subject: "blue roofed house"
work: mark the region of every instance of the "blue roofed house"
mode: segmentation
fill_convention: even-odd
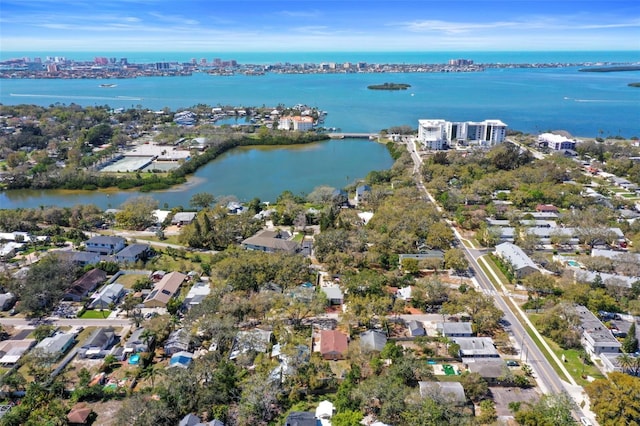
[[[170,359],[169,363],[168,368],[174,367],[187,368],[193,360],[194,354],[186,351],[181,351],[173,354]]]
[[[361,185],[357,186],[354,201],[356,206],[360,205],[362,202],[366,201],[367,198],[371,191],[371,187],[370,186],[365,184],[366,185]]]
[[[99,235],[88,239],[90,240],[85,241],[85,250],[91,252],[99,253],[105,255],[110,255],[114,254],[118,252],[124,248],[126,244],[126,240],[122,237],[116,236],[107,236]]]
[[[124,263],[134,263],[140,260],[146,260],[150,253],[150,246],[147,244],[131,244],[116,253],[114,257],[117,262]]]

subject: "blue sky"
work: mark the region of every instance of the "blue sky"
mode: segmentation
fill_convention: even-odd
[[[0,50],[7,51],[217,51],[221,52],[258,51],[332,51],[549,50],[640,50],[640,1],[634,0],[510,0],[506,1],[452,0],[299,0],[293,1],[201,0],[0,0]]]

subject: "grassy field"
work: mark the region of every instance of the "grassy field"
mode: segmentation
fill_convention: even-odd
[[[544,339],[546,341],[558,358],[562,359],[562,355],[565,354],[565,367],[567,370],[579,385],[583,386],[589,383],[586,379],[583,378],[583,375],[593,377],[597,379],[606,377],[599,370],[596,365],[589,363],[585,365],[582,360],[582,355],[583,351],[578,349],[573,349],[565,350],[559,347],[558,344],[547,338]]]
[[[125,274],[121,276],[117,279],[117,283],[122,284],[125,288],[130,289],[132,289],[134,284],[139,280],[142,279],[146,278],[146,276],[141,274]]]
[[[111,310],[101,310],[103,311],[95,310],[87,310],[78,318],[87,319],[101,319],[106,318],[111,314]]]

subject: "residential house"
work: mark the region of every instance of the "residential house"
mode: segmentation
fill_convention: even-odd
[[[181,420],[177,426],[225,426],[223,422],[217,419],[207,422],[202,422],[201,419],[193,414],[186,414]]]
[[[177,294],[182,284],[186,279],[187,275],[174,271],[163,276],[163,277],[160,281],[156,283],[153,289],[145,299],[143,302],[144,306],[148,308],[155,307],[166,307],[167,303]]]
[[[582,330],[582,343],[585,349],[590,353],[595,355],[599,355],[603,353],[619,353],[622,345],[614,336],[611,332],[589,309],[584,306],[578,305],[575,310],[580,319],[580,327]]]
[[[469,322],[441,322],[436,325],[437,331],[444,337],[472,337],[474,334],[472,328],[472,324]]]
[[[179,329],[174,331],[169,335],[164,344],[164,350],[165,356],[170,356],[181,351],[188,351],[190,343],[190,335],[188,331],[184,328]]]
[[[559,209],[555,206],[551,204],[539,204],[535,207],[535,211],[539,213],[555,213],[555,214],[559,213]]]
[[[86,298],[90,292],[94,291],[98,286],[106,280],[107,273],[99,269],[92,269],[84,274],[78,279],[72,283],[63,296],[63,300],[73,301],[78,302]]]
[[[365,185],[360,185],[356,187],[356,191],[354,201],[356,206],[358,206],[366,200],[371,192],[371,188],[369,185],[363,184]]]
[[[107,355],[107,349],[113,345],[116,339],[116,335],[113,328],[109,327],[105,328],[99,326],[82,345],[77,352],[81,358],[101,358]]]
[[[342,290],[337,286],[324,286],[320,288],[322,292],[326,295],[327,300],[330,305],[342,305],[344,300],[344,296]]]
[[[150,246],[147,244],[131,244],[126,247],[120,251],[116,253],[114,257],[116,262],[125,263],[134,263],[140,260],[146,260],[150,253]]]
[[[467,358],[499,358],[499,354],[495,347],[493,340],[489,337],[456,337],[451,340],[460,347],[459,352],[459,356],[464,359]]]
[[[444,382],[418,381],[419,386],[420,396],[424,398],[429,397],[438,399],[442,398],[455,404],[456,405],[465,405],[467,400],[462,384],[458,382]]]
[[[605,373],[616,372],[624,372],[619,360],[623,353],[608,353],[604,352],[599,355]]]
[[[110,255],[114,254],[118,252],[124,248],[126,244],[126,240],[122,237],[116,236],[111,236],[97,235],[84,242],[86,251],[91,252],[98,253],[104,255]]]
[[[54,255],[58,256],[61,260],[66,260],[71,262],[81,267],[84,267],[88,265],[95,265],[101,261],[101,257],[100,253],[83,251],[77,251],[57,250]]]
[[[36,350],[42,351],[42,353],[56,357],[56,359],[60,357],[72,347],[75,342],[75,334],[58,333],[50,337],[46,337],[35,346]]]
[[[254,351],[260,353],[266,353],[271,345],[272,337],[272,333],[271,331],[255,328],[251,330],[238,332],[235,338],[229,357],[232,360],[237,358],[237,357],[250,351]]]
[[[340,331],[334,330],[320,330],[320,352],[322,357],[327,360],[336,360],[345,359],[348,348],[348,337]]]
[[[322,425],[331,425],[330,419],[332,418],[336,410],[333,404],[329,400],[321,401],[315,411],[316,418],[320,420]]]
[[[67,416],[68,425],[75,426],[85,425],[89,424],[90,418],[93,412],[92,408],[85,403],[78,403],[71,409]]]
[[[539,271],[539,269],[531,259],[524,252],[520,247],[508,242],[504,242],[495,247],[495,254],[504,261],[510,264],[514,273],[518,278],[522,278],[528,275]],[[542,228],[531,228],[534,229],[544,229]]]
[[[498,358],[479,358],[472,361],[474,362],[467,362],[466,366],[468,371],[472,373],[477,373],[491,385],[495,385],[500,384],[501,380],[508,371],[508,367],[502,359]]]
[[[407,323],[409,334],[412,337],[426,336],[426,332],[423,324],[422,323],[415,320],[411,320]]]
[[[0,310],[2,311],[6,311],[12,308],[14,305],[16,301],[16,297],[13,293],[9,292],[8,293],[4,293],[0,294]]]
[[[11,366],[16,364],[22,356],[26,352],[38,342],[34,339],[23,339],[21,340],[5,340],[0,342],[0,365],[7,366]]]
[[[24,243],[20,243],[11,241],[0,245],[0,260],[7,260],[13,258],[19,250],[23,249],[25,245]]]
[[[201,303],[203,299],[207,297],[210,293],[211,289],[208,282],[201,281],[194,284],[189,291],[184,300],[183,305],[186,309],[188,309]]]
[[[152,334],[145,338],[145,328],[141,327],[133,331],[130,336],[127,340],[124,346],[124,353],[128,353],[149,352],[149,346],[153,344],[154,338]]]
[[[108,309],[110,305],[117,304],[122,297],[126,292],[124,286],[118,283],[113,283],[107,285],[102,288],[99,292],[92,300],[89,304],[89,309]]]
[[[636,277],[621,275],[619,274],[603,273],[595,271],[574,270],[574,277],[577,282],[588,283],[592,283],[599,277],[605,286],[614,286],[627,288],[631,288],[636,281],[640,281],[640,277]]]
[[[291,236],[287,232],[279,231],[264,230],[257,233],[257,234],[242,241],[241,245],[244,249],[268,252],[275,252],[296,253],[299,249],[300,245],[296,242],[289,239]]]
[[[179,212],[175,213],[171,220],[171,224],[174,225],[181,226],[189,224],[196,218],[197,214],[197,212]]]
[[[368,330],[360,335],[360,347],[363,352],[381,352],[385,346],[387,342],[387,337],[384,333],[377,331],[372,330]]]
[[[319,426],[321,425],[320,421],[316,418],[315,414],[311,412],[304,412],[294,411],[289,414],[285,420],[284,426]]]

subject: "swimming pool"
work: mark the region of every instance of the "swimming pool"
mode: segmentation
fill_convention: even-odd
[[[140,359],[140,355],[136,353],[130,356],[128,361],[130,365],[136,365],[139,363]]]

